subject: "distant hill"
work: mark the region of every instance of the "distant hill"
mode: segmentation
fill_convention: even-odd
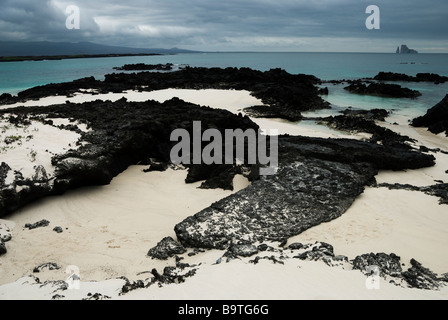
[[[6,41],[0,41],[0,56],[45,56],[76,55],[92,55],[115,54],[166,54],[189,53],[193,53],[198,51],[193,51],[176,48],[167,49],[159,48],[134,48],[115,46],[110,46],[86,42],[72,43],[40,41],[42,42],[28,42]]]

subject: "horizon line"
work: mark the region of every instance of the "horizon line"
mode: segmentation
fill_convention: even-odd
[[[404,54],[393,52],[373,52],[366,51],[362,52],[356,51],[259,51],[249,50],[227,51],[199,51],[193,50],[197,52],[191,52],[194,53],[345,53],[368,54],[392,54],[410,56],[422,54],[448,54],[448,52],[419,52],[415,54]]]

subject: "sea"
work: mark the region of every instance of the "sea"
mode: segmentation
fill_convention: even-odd
[[[292,74],[308,74],[313,75],[323,80],[349,80],[373,77],[381,71],[402,73],[413,76],[419,73],[435,73],[448,77],[448,54],[345,53],[312,53],[286,52],[282,53],[250,52],[215,52],[211,53],[188,53],[172,55],[116,57],[13,62],[6,62],[0,63],[0,94],[5,93],[16,94],[21,91],[35,86],[53,83],[68,82],[80,78],[92,76],[101,81],[106,74],[119,72],[112,68],[135,63],[158,64],[172,63],[178,68],[187,65],[193,67],[218,67],[222,68],[231,67],[247,67],[262,71],[266,71],[273,68],[281,68]],[[401,85],[421,92],[422,96],[415,99],[401,99],[367,96],[352,94],[344,90],[344,84],[325,84],[329,89],[329,95],[322,97],[331,103],[332,109],[319,111],[307,115],[312,116],[336,113],[348,107],[359,109],[382,108],[409,117],[415,117],[423,114],[430,108],[442,100],[448,93],[448,84],[418,83],[413,82],[403,83],[397,83]]]

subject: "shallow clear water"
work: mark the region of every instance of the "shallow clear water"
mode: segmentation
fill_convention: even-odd
[[[408,117],[415,117],[426,113],[427,109],[433,106],[442,100],[445,95],[448,94],[448,83],[437,85],[430,83],[406,83],[394,82],[411,89],[420,91],[423,95],[415,99],[395,98],[387,98],[365,95],[361,95],[351,94],[343,89],[347,84],[329,85],[329,95],[322,97],[331,103],[334,110],[342,110],[348,107],[352,107],[358,109],[371,109],[378,108],[387,110]],[[318,115],[325,112],[325,109],[316,113],[306,113],[307,116]]]

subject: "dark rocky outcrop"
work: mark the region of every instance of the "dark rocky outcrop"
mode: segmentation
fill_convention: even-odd
[[[224,256],[233,257],[249,257],[254,255],[258,253],[259,249],[255,245],[251,244],[232,244],[227,251]]]
[[[321,88],[318,90],[318,94],[323,95],[327,95],[329,94],[329,90],[328,87],[324,87],[326,88]]]
[[[448,137],[448,94],[440,102],[428,110],[426,114],[423,116],[418,117],[412,120],[412,126],[417,127],[427,127],[430,132],[437,134],[444,132]]]
[[[33,269],[33,273],[38,273],[46,269],[51,270],[59,270],[61,267],[55,263],[45,263],[38,266],[37,266]]]
[[[54,231],[57,233],[62,233],[63,231],[63,229],[61,227],[57,226],[53,228],[53,232]]]
[[[193,247],[226,249],[230,242],[235,240],[240,241],[244,244],[260,241],[276,241],[281,242],[290,237],[296,235],[313,226],[337,218],[351,205],[353,201],[362,191],[362,186],[375,175],[374,170],[366,166],[364,175],[362,169],[356,170],[355,166],[319,160],[312,161],[296,155],[292,163],[281,167],[275,176],[263,177],[247,188],[229,197],[215,203],[210,207],[176,225],[175,230],[178,239],[184,246]],[[339,181],[343,177],[344,182]],[[312,180],[316,177],[318,181]]]
[[[136,83],[143,85],[147,91],[170,88],[203,89],[208,88],[246,90],[251,91],[254,96],[262,100],[265,105],[272,108],[271,112],[278,112],[278,117],[288,119],[293,114],[295,118],[300,118],[300,112],[324,108],[328,108],[329,104],[319,97],[316,84],[321,83],[319,79],[313,76],[300,74],[296,75],[290,74],[281,69],[274,69],[264,72],[254,70],[247,68],[195,68],[187,67],[182,70],[169,73],[118,74],[106,75],[105,85],[113,86],[117,84],[128,89],[134,89]]]
[[[364,186],[371,183],[378,169],[402,169],[406,167],[434,165],[434,157],[402,149],[390,148],[375,144],[342,139],[338,140],[282,136],[279,140],[279,169],[276,175],[261,177],[245,189],[215,203],[193,216],[189,217],[174,227],[178,240],[186,247],[193,247],[227,249],[232,244],[253,244],[258,241],[275,241],[282,242],[292,236],[296,235],[313,226],[335,219],[344,213],[351,205],[356,197],[363,192]]]
[[[388,275],[394,277],[400,277],[402,270],[400,259],[401,258],[393,253],[389,254],[381,253],[370,253],[357,256],[353,261],[353,269],[362,271],[363,273],[367,273],[368,267],[374,266],[378,267],[379,271],[379,276],[383,276]]]
[[[329,104],[320,97],[316,85],[320,83],[319,79],[311,75],[300,74],[292,75],[281,69],[274,69],[263,72],[246,68],[197,68],[187,67],[181,70],[165,73],[157,72],[123,73],[106,75],[104,82],[91,77],[79,79],[72,82],[40,86],[20,92],[16,97],[5,97],[5,103],[13,103],[50,96],[59,95],[70,96],[82,89],[93,89],[100,93],[115,92],[119,93],[128,90],[151,91],[172,88],[197,89],[231,89],[251,91],[254,96],[262,100],[265,106],[247,110],[254,115],[274,114],[279,118],[291,120],[301,120],[301,111],[307,111],[325,108],[329,108]]]
[[[327,243],[318,241],[317,243],[303,245],[298,243],[290,245],[287,249],[289,249],[300,252],[292,258],[297,259],[311,261],[322,261],[329,266],[335,267],[336,266],[342,266],[348,263],[348,257],[340,255],[335,255],[333,246]]]
[[[158,282],[164,284],[181,283],[185,282],[185,278],[191,277],[195,275],[197,269],[191,268],[190,269],[190,270],[186,272],[181,272],[183,271],[178,269],[180,268],[174,267],[169,266],[164,268],[163,273],[164,274],[160,274],[156,269],[154,269],[150,272],[154,275],[153,282]]]
[[[176,255],[185,253],[186,249],[172,238],[173,237],[166,237],[160,241],[155,247],[150,249],[147,254],[148,256],[156,259],[165,260]]]
[[[146,173],[156,171],[163,172],[167,170],[169,166],[169,163],[165,162],[160,162],[154,159],[150,159],[149,162],[149,168],[142,170]]]
[[[398,47],[396,53],[405,54],[418,54],[418,51],[413,49],[411,49],[406,45],[401,45],[401,47]]]
[[[419,186],[415,186],[407,184],[397,184],[399,183],[392,184],[382,183],[377,185],[379,187],[386,187],[392,190],[404,190],[424,192],[426,194],[433,196],[439,197],[440,199],[439,204],[448,204],[448,183],[441,183],[429,186],[425,186],[423,187]]]
[[[253,259],[248,261],[250,262],[248,263],[253,263],[254,265],[258,264],[261,260],[265,260],[272,261],[272,263],[277,264],[284,264],[284,262],[277,258],[273,255],[269,256],[262,256],[264,257],[257,256]]]
[[[389,81],[412,82],[432,82],[436,84],[448,82],[448,77],[444,76],[441,76],[437,74],[429,73],[419,73],[415,76],[410,76],[405,74],[389,72],[379,72],[374,78],[375,80],[382,81]]]
[[[303,248],[305,246],[301,243],[295,242],[297,243],[293,243],[289,245],[286,249],[294,250],[298,250]]]
[[[173,70],[174,65],[172,63],[162,64],[150,64],[139,63],[135,64],[127,64],[121,67],[116,67],[112,68],[115,70],[124,71],[141,71],[146,70],[150,71],[154,70],[161,71],[169,71]]]
[[[233,181],[234,177],[238,174],[242,174],[251,180],[253,180],[252,175],[247,175],[244,171],[244,166],[230,165],[223,164],[221,165],[212,164],[210,165],[200,164],[196,165],[192,164],[190,165],[186,165],[189,169],[186,179],[186,183],[194,183],[200,181],[204,181],[199,188],[204,189],[215,189],[220,188],[226,190],[234,190]],[[258,168],[254,168],[255,172]],[[253,174],[255,173],[251,171]]]
[[[25,224],[25,226],[24,227],[29,229],[30,230],[43,227],[46,227],[51,223],[47,220],[44,219],[42,220],[32,224],[29,223]]]
[[[7,249],[5,244],[3,240],[4,239],[0,239],[0,256],[7,253]]]
[[[132,282],[128,281],[130,280],[124,277],[121,277],[121,279],[125,280],[125,284],[123,285],[119,294],[119,295],[123,295],[130,292],[134,290],[140,289],[148,287],[148,284],[143,281],[144,280],[139,280]]]
[[[0,104],[7,104],[14,100],[14,99],[12,95],[8,93],[4,93],[0,95]]]
[[[321,261],[332,267],[341,267],[350,266],[348,258],[345,256],[334,254],[333,246],[327,243],[318,241],[313,244],[308,244],[294,243],[283,249],[274,248],[263,243],[258,246],[265,246],[268,248],[262,252],[253,259],[248,262],[257,264],[262,260],[268,260],[275,264],[284,264],[289,259],[298,259],[306,261]]]
[[[104,295],[100,293],[95,293],[93,294],[89,292],[87,295],[87,297],[82,299],[83,300],[92,300],[96,301],[101,300],[110,300],[111,298],[110,296]]]
[[[244,109],[244,112],[250,116],[256,118],[276,118],[283,119],[294,122],[302,120],[303,118],[302,114],[300,110],[288,109],[283,110],[280,108],[267,105],[261,105],[259,106],[254,106]]]
[[[8,213],[16,210],[25,204],[33,201],[47,195],[51,194],[51,189],[48,177],[47,177],[45,169],[41,166],[34,166],[35,173],[32,178],[25,179],[21,173],[17,171],[13,171],[7,163],[3,162],[0,165],[0,217]],[[6,176],[14,176],[14,181],[6,181]]]
[[[15,108],[10,110],[2,110],[0,113],[14,113],[16,118],[46,116],[46,121],[60,117],[78,120],[89,125],[92,130],[88,132],[81,132],[82,136],[77,150],[70,150],[63,154],[55,155],[52,159],[52,163],[55,168],[55,178],[50,181],[45,180],[44,168],[36,167],[35,179],[24,179],[20,173],[15,173],[14,183],[6,185],[5,179],[12,174],[11,169],[5,162],[0,165],[0,216],[14,211],[26,204],[47,195],[60,194],[70,189],[90,185],[106,185],[118,174],[123,171],[130,165],[138,164],[147,165],[157,162],[170,163],[170,151],[177,142],[170,141],[171,133],[176,129],[185,129],[192,137],[193,121],[201,121],[202,132],[210,128],[219,129],[223,134],[225,129],[258,130],[258,126],[248,118],[222,110],[197,106],[175,98],[163,103],[152,101],[137,103],[129,103],[124,98],[115,102],[107,101],[97,101],[80,104],[67,104],[44,107]],[[228,167],[221,167],[220,172],[222,182],[212,173],[204,177],[206,187],[223,187],[232,188],[231,181],[238,171],[223,169]],[[15,190],[20,185],[20,192]],[[190,178],[196,176],[190,173]]]
[[[379,274],[375,275],[384,278],[391,277],[395,280],[389,281],[397,285],[404,285],[413,288],[429,290],[436,290],[447,284],[445,275],[439,276],[427,268],[423,267],[419,262],[414,259],[410,259],[411,266],[408,270],[403,271],[400,257],[392,253],[388,255],[384,253],[371,253],[358,256],[353,261],[353,270],[359,270],[370,277],[372,275],[368,272],[374,272],[373,268],[377,268],[376,270]]]
[[[4,224],[0,224],[0,255],[6,254],[7,253],[6,242],[10,241],[12,239],[12,235],[10,230],[8,226]]]
[[[412,149],[406,142],[414,142],[414,140],[406,136],[401,135],[391,130],[377,124],[376,121],[384,121],[388,115],[387,111],[383,109],[363,110],[357,110],[347,109],[342,112],[344,115],[325,117],[327,118],[320,118],[319,122],[335,129],[352,132],[363,132],[372,134],[372,137],[368,140],[373,143],[380,143],[385,146],[398,147],[408,149]]]
[[[139,280],[131,282],[125,277],[119,278],[125,281],[125,283],[122,287],[119,295],[122,295],[134,290],[145,288],[147,288],[155,284],[161,287],[164,285],[176,283],[182,283],[186,281],[186,279],[195,275],[197,270],[196,265],[190,265],[186,263],[179,262],[184,258],[176,256],[176,266],[166,266],[164,269],[162,274],[158,272],[158,270],[154,268],[150,271],[146,271],[137,275],[150,273],[153,276],[144,280]]]
[[[7,225],[3,224],[0,223],[0,239],[5,242],[7,242],[11,240],[12,238],[12,234],[10,229]]]
[[[372,164],[375,168],[389,170],[416,169],[433,166],[436,160],[433,156],[410,150],[388,146],[384,146],[368,142],[359,141],[348,139],[330,139],[316,138],[297,136],[281,136],[279,142],[286,148],[292,148],[294,152],[306,157],[332,161],[350,164],[363,162]]]
[[[352,83],[344,89],[352,93],[364,95],[369,95],[385,97],[398,98],[416,98],[422,95],[418,90],[412,90],[408,88],[404,88],[399,85],[394,84],[376,83],[370,83],[368,86],[361,81],[357,81]]]
[[[87,77],[85,78],[78,79],[71,82],[51,84],[40,86],[38,86],[19,92],[10,103],[22,102],[35,99],[39,99],[44,97],[53,96],[71,96],[80,90],[96,89],[104,93],[108,92],[108,89],[102,85],[102,81],[97,80],[93,77]]]
[[[403,271],[404,264],[396,254],[374,253],[362,254],[350,260],[347,256],[336,254],[332,245],[328,243],[319,241],[312,243],[293,243],[285,247],[284,241],[278,246],[262,242],[255,245],[248,240],[238,240],[235,236],[224,253],[213,265],[218,265],[222,263],[230,263],[235,259],[255,264],[261,263],[284,264],[297,259],[305,261],[323,262],[330,267],[335,267],[347,270],[358,270],[368,277],[377,277],[394,285],[409,288],[436,290],[447,284],[448,280],[448,272],[439,276],[423,266],[414,259],[410,260],[411,266],[408,270]],[[186,278],[195,275],[197,265],[191,265],[180,262],[185,258],[181,255],[176,257],[176,266],[165,267],[162,274],[155,269],[138,274],[151,273],[153,277],[145,280],[139,280],[132,283],[127,279],[122,277],[126,282],[120,295],[139,288],[146,288],[154,284],[160,285],[183,282]]]
[[[420,289],[431,290],[439,289],[441,286],[444,280],[438,277],[435,273],[431,271],[427,268],[423,267],[421,263],[420,263],[414,259],[411,259],[411,267],[406,271],[402,273],[402,276],[411,287]]]
[[[358,117],[364,119],[370,120],[385,121],[385,120],[389,115],[390,114],[387,110],[383,109],[360,110],[350,108],[349,108],[342,111],[342,114],[347,117]]]

